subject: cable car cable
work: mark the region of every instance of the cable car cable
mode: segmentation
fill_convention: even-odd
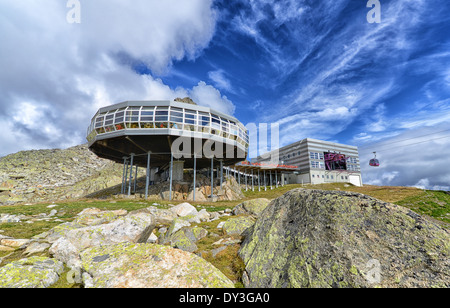
[[[432,141],[437,140],[448,138],[450,138],[450,134],[449,136],[442,137],[433,139],[431,139],[419,142],[409,144],[405,145],[398,146],[389,148],[390,149],[380,149],[382,150],[377,149],[376,153],[398,148],[414,145],[428,142]],[[368,151],[367,152],[363,152],[359,154],[369,153]],[[372,151],[371,153],[373,153]]]
[[[444,132],[450,131],[450,129],[446,129],[448,130],[445,130],[428,134],[414,137],[406,139],[401,140],[399,141],[395,141],[390,143],[384,144],[379,145],[382,147],[384,147],[386,145],[394,144],[397,143],[410,140],[417,139],[419,138],[428,136]],[[364,146],[359,149],[369,148],[373,148],[373,146]]]

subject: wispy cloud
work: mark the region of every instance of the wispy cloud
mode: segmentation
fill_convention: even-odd
[[[227,92],[235,93],[230,80],[225,76],[225,74],[224,70],[217,70],[213,71],[210,71],[208,74],[209,79],[211,79],[216,87],[222,90],[229,91]]]

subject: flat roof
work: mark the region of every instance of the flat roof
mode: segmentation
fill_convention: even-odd
[[[348,145],[334,142],[326,141],[310,138],[305,138],[295,142],[272,151],[263,154],[264,156],[272,154],[278,151],[279,152],[289,150],[292,148],[299,149],[300,146],[304,146],[312,149],[312,148],[324,147],[325,148],[331,147],[331,149],[335,149],[339,148],[339,150],[352,152],[358,155],[358,147],[356,146]],[[256,159],[262,159],[262,155],[256,157]],[[323,150],[322,148],[319,149]]]
[[[244,169],[265,170],[286,171],[299,171],[299,167],[297,166],[283,164],[269,163],[263,163],[259,162],[253,163],[248,161],[244,161],[229,167],[233,168],[235,167],[240,170]]]

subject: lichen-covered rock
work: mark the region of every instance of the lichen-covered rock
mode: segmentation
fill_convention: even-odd
[[[258,219],[255,225],[246,232],[246,236],[239,253],[246,266],[246,287],[441,287],[450,287],[450,237],[448,231],[405,208],[384,202],[361,194],[344,192],[295,189],[274,200],[270,204]]]
[[[18,261],[11,262],[0,269],[0,288],[48,288],[59,280],[59,275],[64,271],[63,263],[54,259],[43,257],[32,257],[30,258],[22,259]]]
[[[0,205],[10,205],[18,203],[52,201],[58,199],[76,198],[83,197],[98,191],[120,184],[124,168],[119,164],[98,157],[88,149],[86,144],[62,150],[57,149],[43,150],[23,151],[0,158],[0,185],[8,191],[0,191]],[[143,176],[143,171],[138,174]]]
[[[153,215],[155,222],[156,226],[166,225],[170,225],[174,219],[178,217],[177,214],[172,211],[168,209],[159,209],[154,206],[153,206],[146,208],[137,210],[130,212],[130,214],[139,213],[147,213]]]
[[[125,210],[106,211],[102,211],[96,208],[90,208],[84,210],[78,214],[76,219],[72,222],[74,223],[86,226],[91,226],[98,225],[111,222],[115,220],[120,217],[127,215],[127,211]]]
[[[139,213],[119,218],[109,223],[74,229],[68,232],[65,237],[80,250],[94,246],[106,245],[128,241],[136,243],[141,243],[146,242],[155,226],[152,214]]]
[[[155,223],[153,215],[141,212],[131,213],[128,215],[119,217],[115,214],[108,212],[104,215],[99,212],[96,213],[94,219],[88,219],[82,218],[87,215],[81,215],[81,221],[66,224],[64,227],[58,226],[56,232],[50,232],[49,238],[53,244],[49,251],[55,258],[64,262],[71,268],[78,268],[80,265],[80,260],[79,253],[86,248],[115,244],[123,242],[142,243],[146,242],[155,227]],[[97,225],[91,225],[95,222],[100,223]],[[89,216],[93,215],[91,210]],[[111,221],[114,217],[118,218]],[[101,223],[105,221],[109,223]],[[79,224],[83,222],[86,224]]]
[[[192,227],[184,227],[173,233],[168,232],[168,234],[162,237],[160,241],[161,244],[166,244],[179,249],[190,252],[195,252],[198,248],[196,244],[197,241],[207,236],[208,232],[206,229],[196,226]]]
[[[196,215],[198,214],[197,209],[190,204],[188,203],[182,203],[180,204],[175,206],[169,209],[176,214],[181,217],[183,217],[191,215]]]
[[[83,278],[87,287],[106,288],[232,288],[233,284],[227,277],[211,264],[194,254],[170,247],[153,244],[144,244],[123,243],[115,245],[90,248],[81,253],[82,262]]]
[[[233,210],[233,214],[236,215],[252,215],[256,217],[267,207],[270,202],[270,200],[265,198],[257,198],[259,199],[254,199],[245,201],[242,203],[236,206]]]
[[[231,235],[240,235],[255,223],[255,221],[252,217],[248,216],[238,216],[240,217],[236,217],[230,218],[223,224],[222,229],[226,234]]]

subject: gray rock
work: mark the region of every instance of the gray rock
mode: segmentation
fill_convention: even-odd
[[[21,221],[21,220],[18,216],[14,215],[6,214],[1,214],[0,217],[0,224],[5,223],[17,223]]]
[[[270,202],[270,200],[265,198],[259,198],[257,199],[249,200],[242,203],[236,206],[233,210],[233,214],[236,215],[252,215],[256,217],[267,207]]]
[[[233,235],[240,235],[242,234],[255,223],[255,221],[252,217],[248,216],[240,216],[238,217],[234,217],[227,220],[223,225],[222,229],[226,234]]]
[[[245,264],[248,277],[247,287],[259,288],[278,287],[450,287],[449,232],[408,209],[378,200],[361,194],[338,191],[326,191],[295,189],[276,199],[264,210],[253,227],[245,231],[245,238],[239,253]]]
[[[83,250],[92,247],[109,245],[123,242],[144,243],[147,241],[155,226],[154,220],[152,214],[140,213],[134,213],[126,216],[117,218],[117,219],[105,224],[95,225],[90,225],[87,227],[81,227],[75,228],[81,224],[71,225],[68,231],[65,227],[63,232],[58,232],[60,235],[53,243],[49,251],[54,257],[66,263],[71,268],[76,268],[80,266],[80,260],[79,253]],[[52,239],[56,238],[53,235]]]
[[[134,211],[129,214],[136,213],[147,213],[153,215],[155,222],[156,226],[166,225],[170,225],[174,219],[178,217],[178,215],[173,211],[166,209],[159,209],[153,206],[147,208]]]
[[[212,250],[211,251],[213,257],[215,258],[217,255],[219,253],[225,250],[226,250],[227,246],[222,246],[217,248],[216,248]]]
[[[29,244],[23,253],[25,256],[29,256],[33,254],[41,253],[48,249],[51,246],[47,243],[35,242],[31,242],[33,243]]]
[[[0,269],[0,288],[48,288],[59,280],[59,276],[63,271],[64,268],[62,262],[50,258],[40,257],[32,257],[30,258],[22,259],[18,261],[11,262]]]
[[[220,214],[217,212],[213,212],[209,213],[210,217],[209,215],[209,220],[211,221],[218,220],[220,218]]]
[[[114,245],[90,248],[81,253],[84,287],[105,288],[234,288],[233,284],[227,277],[211,264],[194,254],[181,250],[155,244],[144,244],[123,243]]]
[[[197,209],[195,207],[188,203],[182,203],[180,204],[170,208],[170,212],[171,211],[181,217],[192,215],[196,216],[198,213]]]

